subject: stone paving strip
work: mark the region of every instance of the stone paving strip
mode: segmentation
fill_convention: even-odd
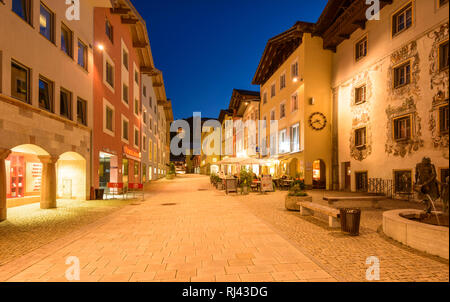
[[[67,257],[74,256],[79,258],[81,268],[80,281],[91,282],[99,281],[112,282],[134,281],[157,282],[270,282],[278,281],[317,282],[337,281],[337,280],[290,242],[275,232],[271,227],[256,216],[236,198],[222,196],[221,193],[210,189],[209,178],[203,177],[184,176],[172,181],[163,181],[152,185],[146,201],[137,205],[130,205],[105,218],[75,238],[68,238],[37,250],[33,253],[0,267],[0,281],[16,282],[29,281],[67,281],[65,277]]]

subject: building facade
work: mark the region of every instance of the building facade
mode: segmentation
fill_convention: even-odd
[[[331,85],[338,123],[334,125],[337,144],[334,152],[335,182],[340,190],[355,191],[366,191],[377,178],[391,185],[396,195],[412,192],[416,165],[428,156],[436,167],[439,180],[444,181],[449,174],[449,117],[448,113],[449,87],[448,51],[449,39],[449,8],[448,1],[431,0],[395,0],[389,5],[384,6],[380,12],[380,20],[375,20],[347,29],[348,36],[342,41],[330,41],[330,46],[335,47],[336,51],[333,55],[333,72]],[[343,13],[339,18],[343,24],[350,23],[355,16],[363,19],[364,8],[359,9],[357,2],[347,9],[356,12],[350,16]],[[324,33],[324,36],[330,35],[337,25],[332,23]],[[330,13],[324,12],[323,19],[330,19]]]
[[[81,1],[80,12],[84,22],[71,21],[66,18],[66,12],[69,6],[63,1],[26,1],[6,0],[0,2],[0,210],[0,220],[6,219],[6,208],[36,202],[41,202],[41,208],[56,208],[56,198],[84,200],[89,196],[91,181],[91,133],[94,126],[93,115],[93,79],[95,72],[93,61],[94,27],[93,20],[94,4],[101,7],[110,5],[110,1]]]

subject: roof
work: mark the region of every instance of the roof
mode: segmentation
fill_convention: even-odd
[[[299,21],[292,27],[288,30],[270,39],[267,44],[252,82],[252,84],[259,85],[263,85],[297,48],[299,47],[302,42],[304,32],[311,33],[315,32],[315,24],[313,23]]]
[[[243,90],[239,89],[233,89],[232,97],[231,98],[229,108],[228,110],[232,111],[234,113],[238,116],[242,116],[242,115],[245,111],[245,109],[248,104],[248,102],[260,102],[260,92],[256,91]]]
[[[219,116],[218,121],[222,124],[224,120],[226,115],[231,115],[234,113],[231,110],[227,109],[223,109],[222,111],[221,109]]]

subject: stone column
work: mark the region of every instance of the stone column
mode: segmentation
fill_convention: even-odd
[[[60,157],[57,156],[37,156],[43,165],[42,173],[41,188],[41,200],[40,205],[41,209],[52,209],[57,207],[56,200],[56,191],[57,186],[56,171],[56,163]]]
[[[8,180],[6,178],[6,174],[5,159],[10,155],[11,151],[12,150],[6,149],[4,149],[0,148],[0,221],[2,221],[6,220],[7,216],[7,200],[6,198],[7,194],[6,190],[7,186],[6,185]]]

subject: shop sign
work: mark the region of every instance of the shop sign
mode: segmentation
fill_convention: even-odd
[[[127,146],[123,146],[123,152],[125,156],[131,159],[135,160],[140,161],[141,157],[141,153],[132,149]]]
[[[261,191],[264,192],[269,192],[273,191],[273,185],[272,176],[270,175],[262,175],[261,182]]]

